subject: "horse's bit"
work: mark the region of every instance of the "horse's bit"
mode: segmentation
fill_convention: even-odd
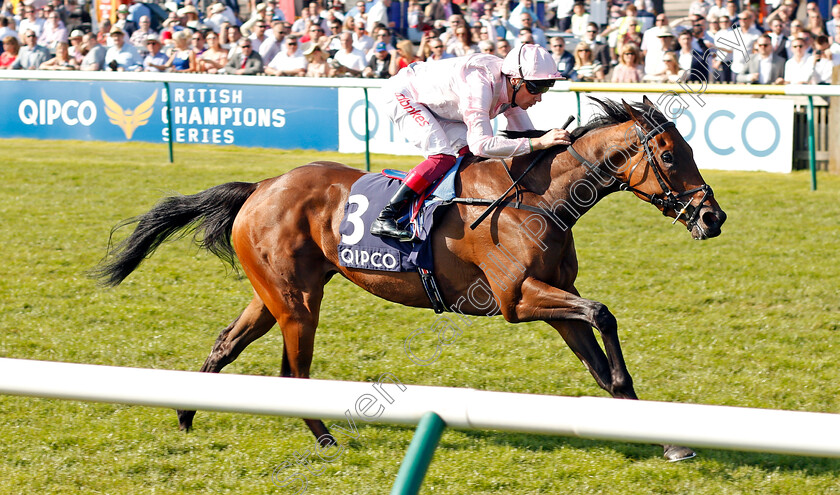
[[[620,180],[619,189],[633,192],[641,196],[653,205],[662,206],[664,215],[671,209],[677,214],[672,224],[676,222],[685,214],[689,230],[697,221],[701,207],[705,201],[713,196],[713,190],[708,184],[704,184],[699,187],[675,194],[673,189],[666,180],[663,172],[654,157],[649,142],[655,136],[664,132],[666,128],[676,126],[673,122],[668,121],[659,125],[646,134],[638,124],[634,124],[635,131],[640,142],[644,149],[645,154],[629,171],[626,182]],[[645,161],[645,156],[659,185],[663,192],[661,195],[646,193],[630,185],[630,180],[638,166]],[[592,165],[569,144],[567,151],[577,160],[587,165],[592,169],[598,167],[607,160]],[[679,199],[701,191],[704,193],[698,207],[693,206],[691,198],[684,202]]]

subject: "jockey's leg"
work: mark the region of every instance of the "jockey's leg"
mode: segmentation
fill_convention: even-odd
[[[436,154],[429,157],[411,170],[403,183],[388,203],[383,209],[377,219],[372,223],[370,231],[372,235],[395,238],[403,242],[410,241],[413,237],[410,231],[399,227],[397,220],[415,198],[423,193],[428,186],[441,177],[455,164],[455,156],[443,154]]]

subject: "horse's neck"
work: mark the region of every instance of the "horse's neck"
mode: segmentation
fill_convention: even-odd
[[[545,204],[550,205],[557,215],[567,223],[573,223],[605,196],[618,190],[619,183],[603,163],[609,150],[611,154],[622,154],[628,151],[631,156],[636,154],[635,144],[625,142],[624,136],[631,122],[591,130],[574,142],[574,150],[588,161],[584,164],[565,151],[558,153],[550,163],[550,185],[542,196]],[[619,139],[614,138],[620,132]]]

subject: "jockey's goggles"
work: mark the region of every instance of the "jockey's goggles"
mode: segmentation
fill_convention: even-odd
[[[535,95],[547,93],[554,84],[556,80],[535,80],[537,81],[524,80],[524,84],[527,90],[530,94]]]

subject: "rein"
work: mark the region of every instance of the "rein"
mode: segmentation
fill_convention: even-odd
[[[672,210],[677,214],[672,224],[676,223],[683,215],[687,215],[686,222],[689,229],[696,223],[699,215],[700,209],[704,202],[713,195],[713,189],[706,183],[696,188],[681,192],[675,193],[670,185],[666,180],[663,172],[654,157],[649,142],[653,137],[664,132],[668,127],[675,127],[674,122],[664,122],[646,134],[637,123],[633,125],[639,140],[645,151],[645,157],[640,158],[638,162],[632,166],[627,176],[627,181],[619,181],[619,189],[623,191],[631,191],[644,198],[650,203],[656,206],[662,206],[663,215],[667,215],[668,210]],[[630,180],[638,167],[643,161],[647,161],[663,193],[661,195],[646,193],[632,186]],[[576,151],[570,144],[566,149],[575,159],[593,169],[602,165],[605,161],[592,164]],[[698,207],[693,206],[690,198],[686,201],[681,201],[680,199],[702,191],[703,195]]]

